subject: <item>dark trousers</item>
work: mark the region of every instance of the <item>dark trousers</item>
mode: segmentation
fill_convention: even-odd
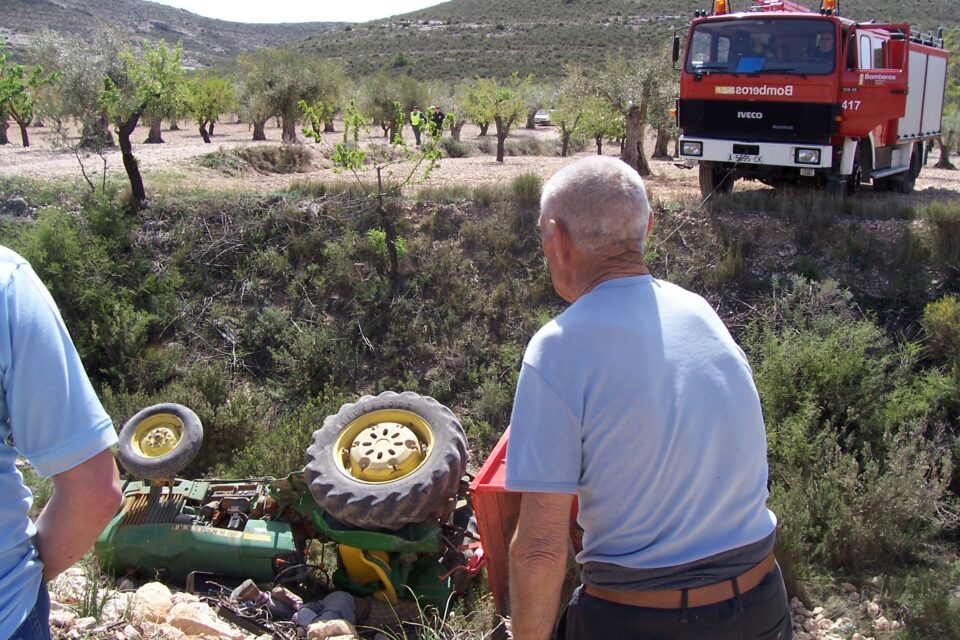
[[[10,640],[50,640],[51,636],[50,632],[49,619],[50,604],[49,595],[45,584],[41,584],[38,594],[37,601],[33,609],[29,615],[11,637]]]
[[[421,142],[421,127],[417,126],[412,126],[413,131],[414,133],[416,146],[420,146]]]
[[[708,606],[683,609],[660,609],[636,607],[608,602],[585,593],[582,586],[575,591],[558,624],[554,640],[792,640],[792,623],[782,576],[778,567],[767,575],[759,585],[738,597]]]

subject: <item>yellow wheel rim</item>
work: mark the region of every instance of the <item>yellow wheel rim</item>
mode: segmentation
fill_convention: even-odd
[[[134,432],[131,442],[133,450],[139,455],[145,458],[158,458],[168,454],[175,449],[182,439],[184,428],[183,421],[172,414],[157,414],[144,419]]]
[[[358,481],[373,484],[392,482],[408,476],[422,466],[432,451],[434,438],[432,429],[427,421],[415,413],[399,409],[385,409],[366,414],[348,424],[335,441],[335,461],[340,470]]]

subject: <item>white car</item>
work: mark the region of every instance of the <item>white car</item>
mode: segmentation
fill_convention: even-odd
[[[534,116],[534,124],[540,126],[552,126],[550,112],[546,110],[538,110]]]

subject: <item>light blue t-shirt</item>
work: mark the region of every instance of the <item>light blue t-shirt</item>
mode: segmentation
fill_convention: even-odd
[[[584,532],[580,563],[603,562],[633,569],[675,567],[759,541],[773,533],[777,520],[766,507],[767,489],[766,438],[759,399],[746,358],[710,305],[698,295],[648,275],[605,280],[545,326],[531,340],[524,357],[515,398],[507,456],[506,488],[516,491],[577,494],[579,502],[578,521]]]
[[[33,498],[15,465],[18,455],[25,457],[39,473],[49,477],[74,467],[114,444],[117,439],[112,423],[94,392],[51,296],[24,259],[9,249],[0,246],[0,419],[0,640],[10,637],[34,607],[41,579],[42,565],[30,540],[37,530],[27,516]]]

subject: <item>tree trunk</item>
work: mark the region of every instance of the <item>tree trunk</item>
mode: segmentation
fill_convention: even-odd
[[[642,146],[644,132],[643,115],[644,109],[638,106],[632,106],[625,115],[626,135],[621,159],[636,170],[638,174],[645,177],[651,174]]]
[[[679,136],[674,137],[674,157],[679,157],[680,153],[680,149]]]
[[[205,123],[200,123],[199,127],[199,131],[204,143],[209,144],[211,143],[210,137],[206,129]]]
[[[210,136],[214,136],[214,127],[216,123],[215,119],[214,121],[209,122],[208,128],[208,132]]]
[[[265,132],[265,124],[268,118],[260,121],[253,121],[253,130],[252,141],[266,141],[267,139]]]
[[[479,130],[479,136],[482,137],[487,136],[490,122],[488,122],[478,124]]]
[[[30,146],[28,133],[27,129],[27,125],[24,123],[18,123],[19,129],[20,127],[22,146],[25,148]]]
[[[497,137],[497,153],[496,162],[504,162],[505,148],[505,140],[509,132],[509,124],[507,124],[501,116],[495,116],[496,131]]]
[[[535,117],[537,110],[535,109],[527,113],[527,116],[525,128],[528,129],[535,129],[536,125],[535,121]]]
[[[462,129],[466,122],[466,120],[454,120],[451,124],[450,131],[451,129],[451,136],[455,141],[460,142],[461,140],[461,133]]]
[[[163,144],[162,134],[161,130],[162,120],[159,118],[151,122],[147,139],[143,142],[147,144]]]
[[[9,126],[8,121],[6,114],[2,114],[4,115],[0,115],[0,145],[4,145],[9,144],[8,131]]]
[[[84,124],[81,134],[81,147],[88,149],[112,148],[115,143],[110,128],[109,118],[105,114],[101,114],[100,118],[93,122]]]
[[[146,199],[145,191],[137,160],[133,154],[130,138],[137,125],[141,114],[135,113],[124,123],[117,130],[122,159],[131,186],[134,212],[139,211]]]
[[[334,122],[332,118],[328,121],[324,122],[324,126],[323,131],[325,133],[335,133]]]
[[[670,138],[670,134],[664,129],[658,127],[656,142],[654,152],[652,157],[660,159],[672,159],[668,149]]]
[[[561,126],[561,157],[567,157],[569,150],[569,145],[572,133],[572,131],[567,130],[566,126]]]
[[[953,144],[955,136],[954,132],[950,131],[948,134],[946,143],[940,136],[937,140],[940,152],[940,156],[934,168],[948,169],[952,170],[957,168],[951,163],[949,156],[951,148]]]
[[[603,155],[603,135],[595,135],[594,138],[597,151],[597,155]]]
[[[172,119],[169,127],[169,131],[180,131],[178,121],[176,118]]]
[[[284,107],[282,114],[282,132],[281,141],[284,143],[293,143],[297,142],[297,135],[296,131],[297,121],[297,108],[295,103],[291,102]]]

